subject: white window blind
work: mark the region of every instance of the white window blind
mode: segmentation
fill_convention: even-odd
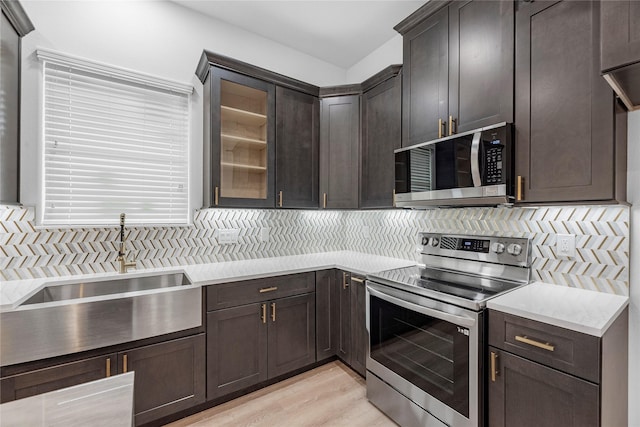
[[[173,87],[162,80],[155,81],[148,76],[74,58],[67,60],[59,55],[38,51],[38,56],[43,60],[44,76],[44,132],[42,225],[100,225],[119,224],[119,213],[127,213],[127,224],[188,224],[188,151],[190,87]]]

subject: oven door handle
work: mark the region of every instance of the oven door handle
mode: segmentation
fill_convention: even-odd
[[[373,295],[381,299],[409,310],[414,311],[429,316],[457,325],[469,328],[473,327],[477,323],[475,319],[445,312],[432,308],[416,304],[412,302],[401,299],[381,291],[379,287],[369,284],[368,287],[369,294]]]

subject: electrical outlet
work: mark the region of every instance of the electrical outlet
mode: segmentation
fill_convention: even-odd
[[[239,229],[218,229],[218,244],[230,244],[237,243],[239,235]]]
[[[368,226],[363,226],[362,229],[362,238],[366,239],[370,239],[371,235],[370,234],[370,227]]]
[[[266,227],[261,227],[260,232],[260,241],[263,242],[267,242],[269,241],[270,233],[270,228]]]
[[[574,258],[576,246],[575,245],[575,235],[565,234],[558,234],[556,242],[557,255],[565,257]]]

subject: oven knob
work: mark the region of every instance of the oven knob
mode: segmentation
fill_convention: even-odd
[[[425,246],[429,243],[429,238],[427,237],[422,237],[422,245]]]
[[[497,243],[493,243],[491,247],[491,250],[496,253],[499,254],[503,253],[505,249],[505,245],[503,243],[495,242]]]
[[[514,256],[518,256],[522,252],[522,248],[521,245],[517,244],[510,244],[507,248],[507,252],[512,255]]]
[[[436,237],[432,237],[430,240],[431,247],[432,246],[434,247],[438,246],[439,242],[439,239]]]

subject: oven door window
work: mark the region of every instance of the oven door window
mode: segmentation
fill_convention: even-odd
[[[371,295],[370,300],[370,357],[466,417],[469,417],[469,338],[467,329],[445,321],[406,309]]]

